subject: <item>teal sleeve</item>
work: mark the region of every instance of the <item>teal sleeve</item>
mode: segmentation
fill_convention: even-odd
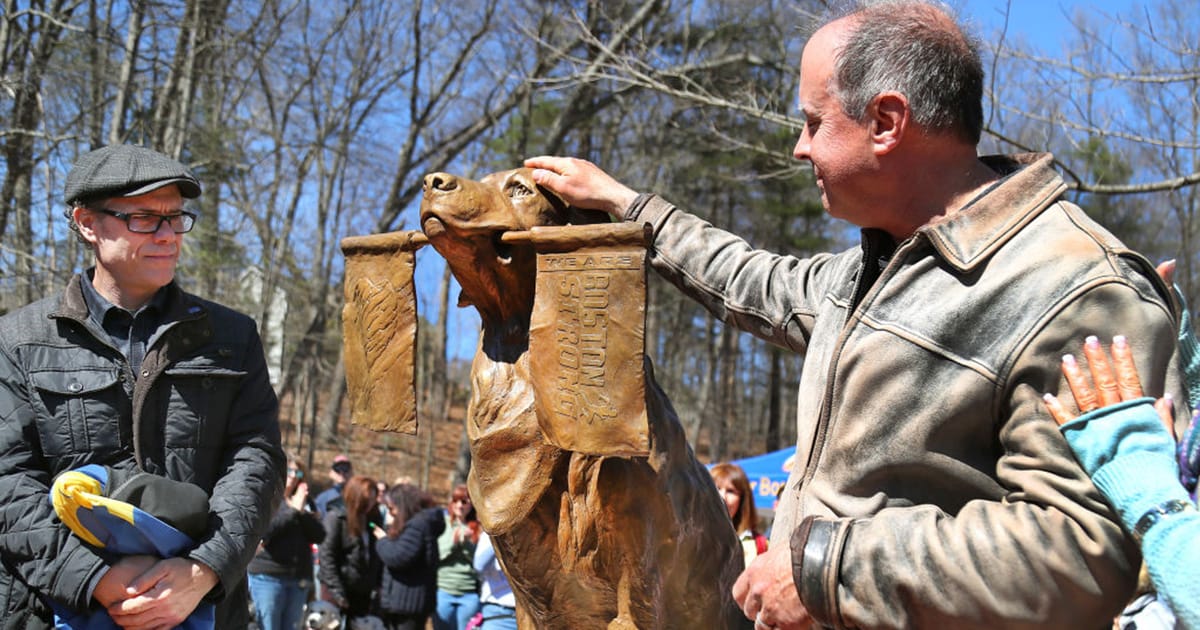
[[[1154,408],[1152,398],[1145,397],[1104,407],[1085,414],[1061,426],[1060,429],[1083,467],[1093,477],[1101,467],[1118,458],[1140,452],[1146,452],[1162,455],[1174,462],[1175,446],[1174,438],[1169,434]]]
[[[1183,370],[1186,388],[1189,398],[1189,409],[1200,405],[1200,344],[1197,340],[1191,321],[1190,311],[1184,298],[1177,285],[1172,285],[1173,290],[1182,309],[1178,334],[1178,345],[1180,356],[1180,364]]]
[[[1117,512],[1127,532],[1131,532],[1139,519],[1148,511],[1164,502],[1177,499],[1188,500],[1186,491],[1178,480],[1178,465],[1175,458],[1175,443],[1153,407],[1153,399],[1142,398],[1102,408],[1084,415],[1060,427],[1080,463]]]
[[[1159,595],[1165,599],[1176,615],[1181,627],[1189,629],[1200,629],[1200,578],[1200,544],[1195,544],[1200,538],[1200,512],[1188,511],[1166,517],[1149,530],[1143,538],[1142,551],[1152,581]]]
[[[1084,415],[1062,426],[1061,430],[1080,462],[1117,513],[1126,531],[1131,533],[1144,514],[1167,501],[1190,501],[1187,492],[1178,481],[1178,467],[1174,455],[1174,442],[1153,407],[1153,399],[1145,398],[1107,407]],[[1166,515],[1146,531],[1142,540],[1142,552],[1156,590],[1170,605],[1184,627],[1200,629],[1200,547],[1194,542],[1200,538],[1200,513],[1193,510]]]

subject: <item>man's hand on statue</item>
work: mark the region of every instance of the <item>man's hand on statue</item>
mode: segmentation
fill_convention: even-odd
[[[806,630],[814,626],[812,620],[800,599],[793,578],[791,554],[787,544],[770,547],[766,553],[759,555],[741,575],[733,587],[733,596],[747,618],[755,621],[755,630]]]
[[[159,628],[173,628],[181,624],[193,611],[204,597],[219,582],[217,576],[211,568],[199,562],[183,558],[170,558],[159,561],[131,582],[127,590],[129,597],[106,608],[115,622],[126,630],[155,630]]]
[[[524,166],[533,169],[533,177],[536,183],[549,189],[561,196],[568,204],[579,208],[601,210],[623,219],[626,211],[637,197],[637,192],[622,184],[591,162],[577,158],[540,156],[524,160]]]

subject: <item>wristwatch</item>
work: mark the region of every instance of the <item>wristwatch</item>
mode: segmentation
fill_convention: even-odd
[[[1189,501],[1176,499],[1163,502],[1149,510],[1139,518],[1132,533],[1133,538],[1140,544],[1145,533],[1160,520],[1170,515],[1190,510],[1195,510],[1196,506]]]

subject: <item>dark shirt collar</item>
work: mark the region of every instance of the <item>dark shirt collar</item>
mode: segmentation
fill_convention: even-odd
[[[137,316],[145,311],[147,315],[166,313],[167,287],[161,287],[147,303],[133,313],[113,304],[98,292],[93,285],[94,266],[82,274],[80,284],[89,315],[89,318],[102,328],[105,320],[113,309],[117,309],[133,317]]]

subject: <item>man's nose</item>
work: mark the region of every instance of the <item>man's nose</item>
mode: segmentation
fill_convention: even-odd
[[[174,240],[176,238],[177,234],[171,225],[169,220],[160,220],[159,224],[154,234],[155,240],[164,241]]]
[[[793,157],[799,160],[809,160],[811,148],[810,143],[805,130],[802,130],[793,149]]]

